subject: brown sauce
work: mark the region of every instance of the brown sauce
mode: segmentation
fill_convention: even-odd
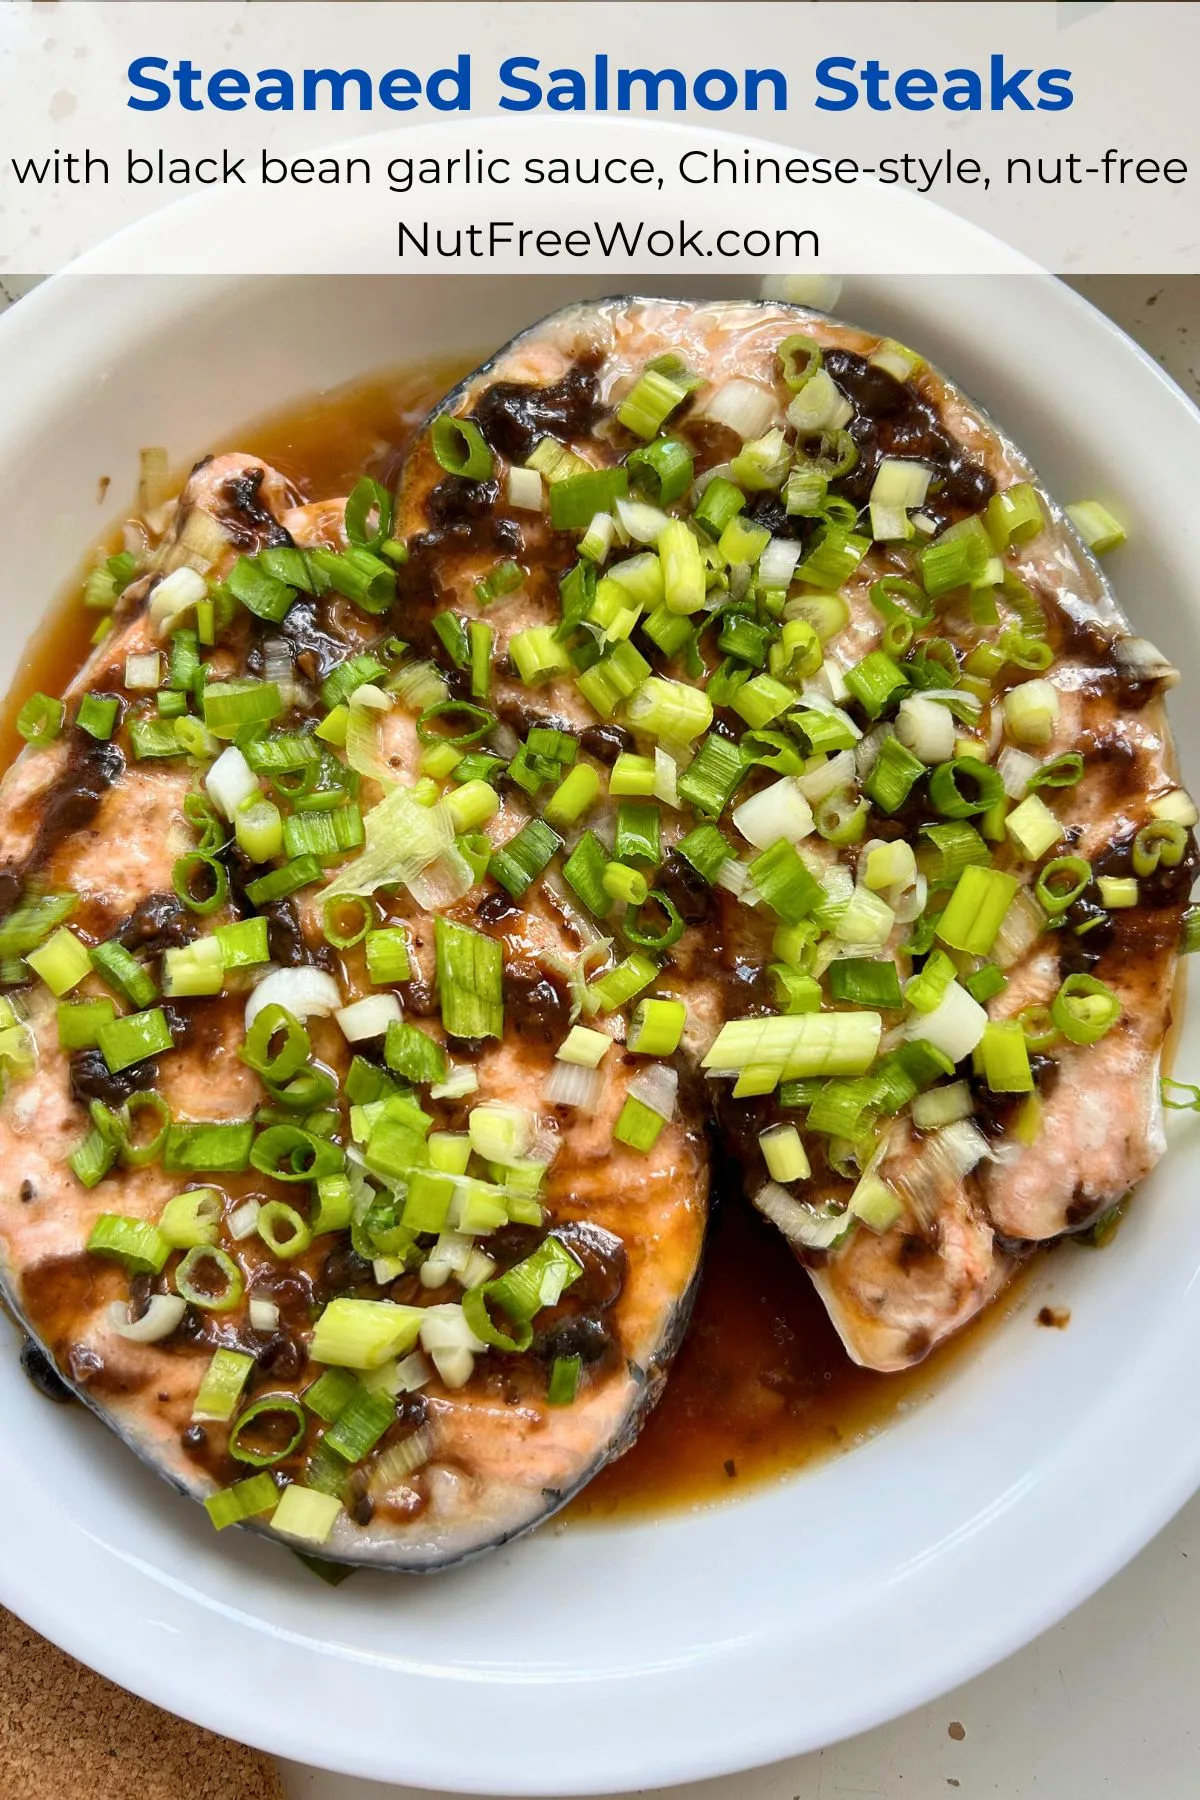
[[[978,1353],[982,1337],[1000,1323],[1020,1297],[1028,1275],[1020,1271],[1007,1292],[958,1336],[908,1372],[887,1375],[857,1367],[844,1350],[820,1300],[782,1238],[737,1195],[718,1195],[695,1312],[661,1399],[634,1447],[593,1481],[573,1504],[568,1516],[584,1522],[667,1512],[734,1496],[749,1485],[786,1476],[856,1445],[932,1395],[953,1370]]]
[[[811,1285],[781,1238],[732,1193],[718,1203],[693,1321],[660,1402],[634,1448],[591,1484],[569,1515],[587,1521],[682,1507],[729,1496],[749,1484],[783,1476],[861,1441],[928,1396],[959,1362],[977,1352],[982,1335],[1001,1320],[1020,1294],[1023,1278],[981,1319],[913,1370],[888,1376],[857,1368],[846,1355]],[[196,455],[234,448],[261,455],[287,476],[308,499],[345,493],[364,470],[390,484],[413,431],[430,406],[460,377],[462,364],[401,371],[315,398],[195,449]],[[31,641],[0,714],[0,751],[6,764],[21,747],[14,720],[23,700],[38,689],[60,693],[83,662],[96,617],[78,605],[78,580]],[[79,1272],[68,1275],[59,1303],[71,1311]]]

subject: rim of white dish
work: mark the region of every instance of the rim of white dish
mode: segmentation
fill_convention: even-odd
[[[0,1598],[39,1631],[132,1691],[210,1728],[296,1760],[353,1774],[467,1793],[564,1795],[625,1791],[729,1773],[828,1744],[894,1717],[978,1673],[1059,1620],[1133,1556],[1200,1484],[1200,1446],[1185,1430],[1200,1336],[1200,1246],[1161,1276],[1154,1313],[1124,1362],[1078,1380],[1078,1411],[1053,1444],[1025,1452],[1025,1420],[1007,1420],[995,1464],[1009,1480],[975,1479],[966,1442],[956,1520],[940,1537],[898,1520],[895,1551],[867,1537],[846,1606],[824,1623],[818,1657],[805,1638],[805,1581],[820,1604],[831,1573],[816,1566],[799,1581],[793,1563],[822,1549],[782,1534],[776,1545],[777,1601],[750,1629],[725,1633],[723,1591],[745,1577],[747,1540],[781,1528],[815,1485],[834,1514],[850,1492],[874,1489],[884,1534],[892,1528],[880,1477],[902,1432],[909,1462],[937,1446],[939,1398],[880,1440],[796,1482],[699,1515],[535,1539],[489,1558],[491,1577],[441,1576],[447,1607],[460,1615],[462,1654],[439,1661],[406,1634],[406,1587],[393,1578],[386,1603],[395,1641],[384,1650],[374,1636],[383,1588],[306,1589],[293,1616],[288,1578],[245,1539],[209,1554],[191,1529],[180,1529],[177,1562],[104,1539],[83,1496],[39,1491],[34,1470],[21,1466],[0,1487]],[[1002,296],[995,277],[959,290],[975,297],[970,324],[928,295],[942,340],[961,344],[963,367],[943,353],[947,373],[971,389],[1001,351],[1014,306],[1050,346],[1037,375],[1046,402],[1070,422],[1086,413],[1082,390],[1101,369],[1121,395],[1137,393],[1149,441],[1177,443],[1200,456],[1200,416],[1159,367],[1106,319],[1050,278],[1031,278]],[[44,366],[49,344],[60,368],[67,345],[96,354],[135,340],[140,325],[188,315],[190,284],[184,277],[107,291],[61,278],[28,296],[0,322],[0,365],[24,397],[69,378]],[[613,1556],[623,1588],[615,1619],[629,1631],[624,1666],[589,1649],[582,1595],[576,1640],[497,1665],[472,1646],[486,1632],[489,1591],[530,1585],[569,1566],[573,1546]],[[662,1650],[664,1595],[654,1587],[666,1537],[671,1533],[676,1582],[712,1583],[711,1629]],[[850,296],[847,313],[921,311],[920,282],[871,277]],[[1197,565],[1197,533],[1173,520],[1160,556],[1176,594]],[[1187,1164],[1180,1149],[1132,1219],[1140,1243]],[[1162,474],[1130,468],[1129,482],[1146,520],[1164,509]],[[923,203],[920,221],[951,249],[962,222]],[[1120,1291],[1111,1266],[1096,1260],[1095,1286]],[[133,229],[153,235],[164,215]],[[1069,1332],[1055,1355],[1073,1356]]]

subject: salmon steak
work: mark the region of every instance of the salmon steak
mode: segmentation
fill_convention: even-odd
[[[992,1301],[1035,1245],[1071,1232],[1100,1237],[1164,1149],[1159,1074],[1178,957],[1191,942],[1196,810],[1177,778],[1163,700],[1176,672],[1127,626],[1095,559],[1121,532],[1095,502],[1064,512],[992,421],[912,350],[798,306],[622,298],[571,307],[529,329],[451,392],[415,434],[393,489],[364,474],[348,495],[306,494],[259,457],[209,456],[88,575],[96,647],[63,696],[33,695],[18,719],[27,746],[0,786],[0,1284],[48,1384],[65,1384],[222,1528],[242,1524],[323,1559],[417,1572],[445,1568],[535,1527],[636,1439],[684,1336],[701,1269],[713,1146],[796,1255],[854,1361],[884,1372],[910,1367]]]

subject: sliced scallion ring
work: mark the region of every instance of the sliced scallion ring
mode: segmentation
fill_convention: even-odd
[[[520,1354],[530,1347],[534,1336],[530,1319],[512,1320],[512,1336],[495,1324],[489,1305],[491,1282],[464,1292],[462,1303],[463,1315],[475,1336],[488,1346],[511,1354]]]
[[[199,915],[208,915],[218,910],[229,897],[229,879],[227,869],[212,855],[198,850],[178,858],[174,866],[172,876],[174,890],[180,900],[193,912]],[[197,880],[203,884],[197,892]]]
[[[1004,790],[1002,778],[997,770],[976,758],[963,756],[940,764],[931,772],[928,785],[930,798],[937,812],[946,818],[961,819],[986,812],[1002,798]]]
[[[355,485],[346,501],[344,520],[346,535],[351,544],[371,550],[378,550],[390,534],[393,515],[393,500],[389,491],[371,477],[363,475]],[[374,528],[370,527],[373,516]]]
[[[429,438],[436,462],[448,473],[470,481],[485,481],[493,472],[494,458],[478,426],[470,419],[458,419],[449,414],[442,414],[434,422]]]
[[[294,1208],[280,1201],[271,1201],[261,1206],[257,1216],[256,1227],[258,1234],[276,1257],[286,1260],[303,1253],[312,1242],[312,1233],[308,1224]]]
[[[1034,886],[1035,897],[1046,913],[1052,917],[1063,913],[1082,896],[1092,880],[1092,867],[1083,857],[1068,855],[1053,859],[1042,867]]]
[[[1051,1017],[1063,1036],[1076,1045],[1090,1045],[1100,1040],[1119,1019],[1122,1009],[1120,1000],[1101,979],[1077,972],[1066,977],[1051,1005]]]
[[[233,1311],[240,1303],[244,1292],[244,1278],[239,1267],[223,1249],[209,1245],[196,1245],[188,1251],[175,1270],[174,1283],[177,1292],[188,1302],[206,1311],[219,1312]]]
[[[308,1058],[311,1046],[309,1035],[304,1025],[280,1004],[269,1004],[262,1007],[254,1019],[239,1052],[241,1060],[263,1078],[277,1084],[285,1083],[302,1069]]]
[[[339,895],[326,899],[323,909],[323,932],[328,944],[339,950],[351,948],[363,940],[369,931],[377,925],[378,919],[374,904],[368,896],[356,895]]]
[[[497,724],[496,715],[486,709],[468,702],[445,700],[426,707],[420,714],[417,721],[417,733],[421,742],[426,744],[444,742],[459,748],[474,744],[487,737]],[[431,721],[441,718],[460,719],[468,721],[465,729],[457,733],[444,733],[432,728]]]
[[[255,1468],[267,1468],[284,1460],[298,1449],[306,1436],[308,1423],[303,1406],[290,1395],[277,1394],[260,1397],[240,1414],[229,1435],[228,1453],[238,1461]],[[257,1426],[258,1442],[252,1441],[251,1426]],[[283,1442],[272,1442],[271,1438],[282,1438]]]
[[[1175,867],[1180,864],[1187,846],[1188,836],[1186,828],[1177,822],[1166,820],[1155,820],[1142,827],[1135,836],[1132,848],[1131,858],[1134,874],[1140,878],[1148,877],[1160,867]]]
[[[261,1132],[252,1148],[250,1162],[259,1172],[278,1180],[293,1183],[317,1180],[342,1171],[345,1156],[339,1145],[294,1125],[273,1125]]]
[[[133,1168],[144,1167],[159,1159],[165,1147],[172,1119],[170,1108],[162,1097],[153,1091],[140,1091],[132,1093],[117,1115],[118,1153],[123,1166]],[[141,1112],[152,1114],[156,1123],[149,1137],[135,1137],[135,1115]]]
[[[684,922],[675,905],[662,890],[651,888],[643,906],[627,906],[622,930],[627,940],[641,949],[662,953],[674,946],[684,934]],[[657,932],[642,920],[646,907],[657,907],[665,919],[665,924]]]
[[[794,334],[784,339],[779,345],[777,353],[784,382],[791,391],[798,392],[820,369],[824,360],[821,345],[813,339],[800,334]]]

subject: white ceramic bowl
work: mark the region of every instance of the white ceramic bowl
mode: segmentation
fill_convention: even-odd
[[[423,1581],[361,1575],[335,1592],[312,1580],[278,1547],[232,1532],[216,1538],[200,1510],[170,1494],[88,1415],[47,1406],[24,1381],[13,1353],[1,1356],[0,1598],[48,1636],[129,1688],[215,1729],[303,1760],[365,1775],[460,1791],[561,1795],[644,1787],[729,1771],[827,1743],[925,1700],[1015,1649],[1093,1591],[1157,1530],[1200,1482],[1200,1442],[1190,1429],[1200,1338],[1200,1211],[1194,1203],[1198,1140],[1184,1128],[1109,1252],[1060,1251],[1042,1269],[1073,1321],[1064,1334],[1032,1328],[1039,1290],[927,1404],[851,1455],[722,1507],[613,1529],[549,1529],[466,1570]],[[4,559],[0,676],[9,680],[39,615],[85,548],[130,494],[139,445],[164,442],[175,460],[237,443],[237,423],[307,392],[419,354],[488,347],[590,284],[546,279],[182,280],[69,278],[33,294],[0,324],[0,510]],[[1195,681],[1200,673],[1200,525],[1195,504],[1200,418],[1153,364],[1107,322],[1049,278],[850,282],[839,310],[920,346],[995,412],[1062,498],[1117,498],[1132,537],[1110,566],[1128,613]],[[1186,684],[1174,709],[1184,768],[1200,769],[1200,713]],[[1200,1068],[1200,1025],[1190,1025],[1178,1053],[1183,1073]],[[701,284],[706,292],[746,292],[751,278]],[[99,474],[114,477],[108,500],[97,504]]]

